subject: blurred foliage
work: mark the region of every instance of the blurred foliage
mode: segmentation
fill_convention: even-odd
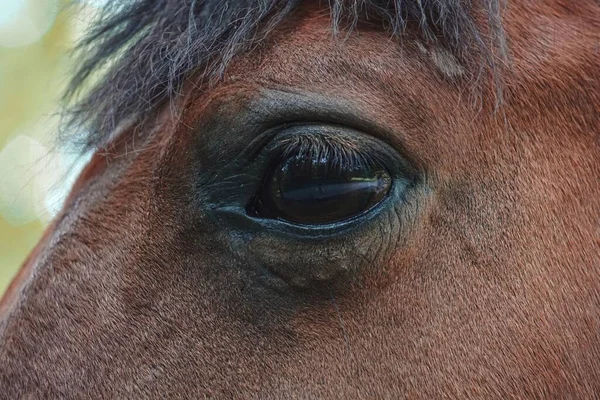
[[[62,185],[62,192],[68,189],[61,177],[65,170],[65,163],[55,148],[60,96],[66,84],[68,75],[73,66],[69,51],[85,27],[85,23],[96,10],[80,2],[77,6],[68,6],[68,0],[0,0],[0,267],[0,295],[4,292],[10,281],[39,239],[46,225],[56,211],[61,199],[48,200],[49,189]]]

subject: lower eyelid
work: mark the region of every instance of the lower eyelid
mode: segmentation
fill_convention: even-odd
[[[242,264],[269,271],[293,287],[302,289],[329,290],[333,287],[342,288],[353,281],[365,271],[369,271],[376,257],[387,257],[386,249],[399,247],[390,247],[388,241],[404,241],[419,213],[419,208],[416,200],[419,196],[420,190],[412,192],[409,181],[396,180],[389,196],[375,212],[350,221],[322,226],[301,226],[288,223],[284,221],[253,218],[240,214],[233,208],[229,217],[235,217],[246,234],[233,234],[229,236],[235,241],[235,250]],[[402,193],[411,192],[407,200]],[[380,234],[387,231],[391,234]]]

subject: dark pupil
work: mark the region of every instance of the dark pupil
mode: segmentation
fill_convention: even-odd
[[[346,166],[342,165],[332,166],[328,159],[309,159],[305,156],[295,155],[282,160],[269,174],[259,193],[255,203],[255,213],[260,217],[281,219],[300,224],[326,224],[351,218],[368,210],[380,202],[388,192],[391,184],[391,178],[384,169],[376,165],[361,163]]]

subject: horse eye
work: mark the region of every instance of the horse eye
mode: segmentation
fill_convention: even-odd
[[[306,154],[297,154],[282,158],[268,173],[258,193],[248,211],[258,217],[285,220],[293,223],[310,225],[331,223],[346,220],[364,213],[371,209],[384,199],[390,189],[392,180],[388,172],[376,163],[364,161],[353,163],[349,162],[334,164],[326,157],[312,157]]]

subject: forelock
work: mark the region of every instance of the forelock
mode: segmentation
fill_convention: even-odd
[[[234,56],[252,48],[306,1],[292,0],[110,0],[78,47],[81,62],[72,79],[64,100],[69,104],[65,127],[71,141],[77,141],[84,151],[102,146],[117,126],[127,120],[142,120],[161,104],[176,97],[186,77],[195,72],[208,79],[221,76]],[[363,17],[377,23],[396,37],[400,36],[412,25],[424,41],[443,46],[462,60],[478,58],[481,68],[494,69],[493,47],[502,47],[503,35],[500,19],[500,0],[329,0],[333,34],[353,28]],[[89,90],[84,90],[92,76],[97,83]],[[475,22],[479,18],[487,22],[483,24]]]

